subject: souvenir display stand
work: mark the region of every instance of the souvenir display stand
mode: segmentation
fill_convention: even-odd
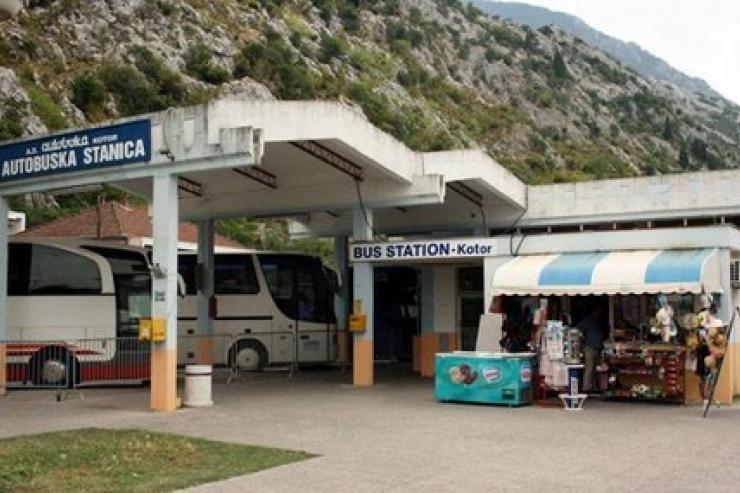
[[[603,355],[602,373],[606,373],[607,386],[604,390],[604,397],[609,399],[683,403],[685,399],[685,369],[686,351],[683,346],[667,344],[611,343],[606,345]]]

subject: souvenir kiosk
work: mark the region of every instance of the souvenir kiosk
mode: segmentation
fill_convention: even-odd
[[[498,305],[506,315],[504,342],[507,350],[515,350],[526,344],[539,352],[536,384],[554,389],[565,388],[568,383],[567,366],[583,362],[584,343],[573,328],[589,317],[589,311],[598,303],[603,307],[605,332],[592,376],[594,388],[610,399],[684,403],[702,400],[700,378],[723,352],[721,339],[718,349],[707,351],[707,337],[723,333],[725,323],[716,315],[716,305],[722,293],[717,249],[663,250],[577,253],[521,256],[512,259],[497,269],[493,277],[493,294]]]

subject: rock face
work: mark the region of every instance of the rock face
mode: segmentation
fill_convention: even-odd
[[[559,27],[579,37],[588,43],[604,51],[627,66],[637,70],[640,74],[673,84],[686,91],[699,93],[709,98],[722,98],[707,82],[699,78],[690,76],[672,67],[668,63],[631,42],[625,42],[603,33],[591,27],[576,16],[524,3],[481,0],[471,2],[487,13],[511,20],[535,28],[551,25]]]
[[[23,6],[21,0],[0,0],[0,20],[4,20],[8,18],[15,17]]]
[[[223,84],[220,89],[220,96],[238,100],[253,101],[268,101],[275,100],[275,98],[266,86],[253,80],[248,77]]]
[[[0,22],[0,112],[10,112],[21,121],[24,134],[204,101],[223,95],[249,100],[337,98],[359,106],[371,121],[417,150],[432,150],[468,146],[482,147],[528,182],[542,182],[738,166],[740,162],[740,108],[720,97],[705,98],[675,85],[647,79],[627,69],[606,54],[567,33],[547,28],[534,30],[481,15],[479,11],[450,0],[384,1],[365,2],[292,0],[284,1],[88,0],[81,9],[77,2],[39,1],[16,19]],[[0,139],[12,137],[18,126],[0,126]]]

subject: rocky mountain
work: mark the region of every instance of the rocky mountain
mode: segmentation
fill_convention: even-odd
[[[664,60],[645,50],[635,43],[623,41],[595,29],[576,16],[525,3],[482,0],[473,0],[472,3],[488,14],[511,20],[517,23],[537,29],[546,26],[555,26],[571,33],[593,46],[598,48],[644,76],[671,83],[689,92],[693,92],[710,99],[721,98],[720,94],[701,78],[690,76],[674,68]]]
[[[707,98],[674,84],[647,79],[577,36],[546,26],[536,30],[491,17],[457,0],[220,0],[34,0],[17,19],[0,22],[0,139],[4,139],[208,100],[215,97],[302,99],[329,98],[360,106],[370,120],[414,149],[431,150],[480,145],[527,182],[545,182],[734,167],[740,163],[739,107],[721,98]]]

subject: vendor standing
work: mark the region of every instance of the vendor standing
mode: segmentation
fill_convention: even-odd
[[[583,390],[586,392],[591,392],[599,390],[596,386],[597,379],[596,370],[600,357],[607,331],[604,319],[604,308],[602,304],[598,302],[594,302],[588,315],[582,319],[578,326],[583,336],[584,352],[584,375]]]

